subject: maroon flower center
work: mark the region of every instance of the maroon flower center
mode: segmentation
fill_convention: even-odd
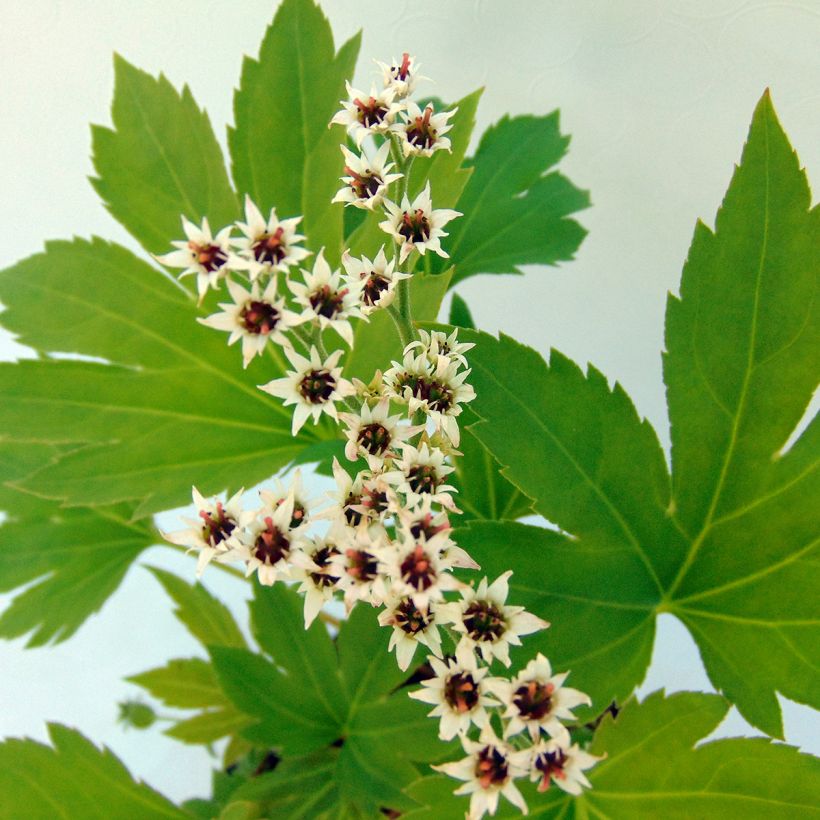
[[[202,536],[203,540],[214,547],[226,540],[231,534],[237,526],[236,522],[225,513],[223,506],[221,502],[217,502],[215,513],[210,513],[204,510],[199,511],[199,517],[203,519]]]
[[[312,369],[305,374],[299,384],[298,388],[301,395],[307,402],[314,404],[322,404],[328,402],[337,385],[337,381],[329,371],[322,369],[320,370]]]
[[[387,493],[383,490],[371,487],[365,487],[363,491],[363,497],[362,506],[363,506],[377,515],[381,514],[387,510],[389,503]]]
[[[188,245],[189,249],[194,253],[196,261],[205,271],[212,272],[219,269],[227,262],[228,256],[226,252],[220,247],[213,244],[201,245],[189,240]]]
[[[429,556],[421,545],[416,545],[412,552],[404,560],[400,566],[401,578],[418,591],[428,590],[436,581],[436,573]]]
[[[366,306],[375,306],[380,300],[383,293],[389,289],[390,281],[387,277],[374,271],[368,275],[362,290],[362,300]]]
[[[427,401],[429,408],[437,412],[445,412],[453,406],[453,392],[446,384],[433,380],[419,379],[415,385],[414,394],[417,398]]]
[[[365,550],[348,549],[345,553],[348,559],[348,563],[346,570],[347,574],[360,583],[365,583],[374,580],[378,574],[378,559],[370,553]]]
[[[488,789],[493,786],[502,786],[508,778],[508,766],[506,757],[497,749],[492,746],[488,746],[479,752],[476,762],[475,775],[483,789]]]
[[[549,787],[551,777],[561,780],[567,778],[564,769],[568,759],[566,754],[562,749],[558,748],[553,752],[544,752],[538,755],[534,763],[534,768],[542,773],[542,778],[538,787],[539,792],[546,791]]]
[[[290,553],[290,541],[275,525],[273,519],[269,516],[264,518],[266,528],[259,533],[254,545],[254,556],[264,564],[271,566],[288,557]]]
[[[415,635],[422,631],[434,620],[431,611],[426,614],[417,609],[411,598],[404,598],[396,608],[394,614],[394,624],[408,635]]]
[[[493,604],[488,601],[478,600],[472,602],[464,612],[463,621],[469,637],[476,642],[486,641],[495,641],[502,637],[506,629],[506,620],[502,612]]]
[[[552,711],[552,695],[556,689],[552,683],[543,684],[533,680],[517,688],[513,696],[513,702],[518,709],[521,716],[526,720],[535,720],[540,721]]]
[[[388,109],[374,97],[370,96],[365,102],[356,97],[353,102],[357,109],[357,118],[359,123],[363,126],[367,128],[380,124],[384,119],[388,111]]]
[[[252,301],[245,305],[240,312],[239,316],[241,324],[248,333],[255,334],[267,334],[273,331],[281,318],[281,314],[272,304],[262,301]]]
[[[418,209],[414,212],[403,212],[402,218],[398,228],[398,232],[406,241],[414,243],[421,243],[426,241],[430,238],[431,232],[431,227],[428,219],[422,209]]]
[[[410,532],[414,539],[418,540],[422,538],[429,540],[442,531],[449,529],[449,524],[446,518],[444,523],[434,526],[432,514],[428,513],[426,515],[412,523],[410,527]]]
[[[408,52],[404,52],[402,56],[402,62],[400,66],[392,66],[391,69],[392,75],[397,79],[404,81],[406,81],[409,74],[410,66],[410,56]]]
[[[480,697],[479,687],[477,683],[469,672],[458,672],[448,676],[445,682],[443,691],[444,699],[453,710],[462,713],[469,712],[478,705]]]
[[[266,233],[259,237],[257,239],[252,246],[252,250],[256,261],[273,265],[280,263],[284,260],[288,253],[288,249],[284,239],[284,228],[278,227],[274,233]]]
[[[436,468],[430,465],[415,465],[408,471],[408,483],[412,491],[418,493],[430,493],[434,492],[438,484],[438,477],[436,472]]]
[[[348,292],[347,288],[339,291],[332,290],[329,285],[322,285],[310,294],[309,299],[311,305],[315,313],[328,319],[333,319],[343,309],[344,301],[344,297]]]
[[[373,455],[378,455],[384,452],[390,444],[391,440],[391,436],[388,430],[380,424],[376,423],[372,423],[361,428],[357,437],[357,442],[369,453]]]
[[[316,550],[312,556],[312,560],[322,571],[310,572],[310,578],[317,587],[326,587],[335,585],[340,578],[331,575],[327,572],[332,558],[340,553],[333,545],[326,545]]]
[[[363,513],[352,508],[362,504],[362,496],[351,493],[347,497],[343,506],[343,512],[348,523],[352,526],[356,526],[361,523],[363,517]]]
[[[431,118],[433,111],[432,106],[428,105],[423,112],[422,116],[416,117],[408,123],[406,130],[406,136],[409,143],[421,149],[429,149],[435,145],[436,141],[436,131],[431,125]]]
[[[349,184],[355,195],[359,199],[366,200],[375,196],[383,183],[383,179],[378,175],[368,169],[361,175],[346,165],[344,171],[351,179]]]

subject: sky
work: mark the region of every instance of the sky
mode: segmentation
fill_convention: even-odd
[[[669,441],[660,361],[666,293],[675,291],[697,218],[711,224],[741,150],[757,99],[768,86],[781,119],[811,178],[820,175],[820,10],[818,3],[717,0],[510,2],[500,6],[488,0],[440,0],[436,3],[329,0],[323,3],[339,44],[361,28],[365,29],[356,83],[368,86],[377,60],[412,51],[432,81],[426,92],[452,100],[485,85],[476,134],[505,114],[561,112],[561,126],[573,139],[561,168],[578,186],[590,190],[593,206],[579,217],[589,233],[575,260],[555,268],[531,266],[522,277],[478,276],[458,286],[481,329],[507,332],[545,354],[554,346],[580,363],[589,361],[624,386],[666,445]],[[30,0],[25,5],[4,0],[0,44],[0,188],[1,266],[40,250],[44,239],[96,234],[138,248],[98,201],[86,178],[91,174],[89,122],[108,124],[114,50],[153,74],[162,70],[175,85],[189,84],[197,101],[206,107],[222,144],[243,54],[254,54],[277,3],[252,0],[156,0],[96,2],[85,0]],[[139,691],[121,678],[197,651],[155,581],[137,565],[102,612],[68,642],[52,649],[24,651],[22,640],[0,644],[0,734],[44,738],[44,720],[58,720],[78,727],[96,742],[109,744],[136,774],[175,799],[208,792],[210,758],[201,749],[181,746],[156,732],[125,731],[114,723],[116,701]],[[642,689],[711,689],[693,641],[679,622],[664,614],[650,674]],[[812,710],[785,703],[786,738],[820,752],[820,722]],[[210,573],[206,583],[243,619],[245,586],[219,573]],[[165,566],[193,579],[193,560],[154,547],[138,563]],[[721,731],[728,734],[753,732],[733,711]],[[6,334],[0,340],[1,358],[25,354]]]

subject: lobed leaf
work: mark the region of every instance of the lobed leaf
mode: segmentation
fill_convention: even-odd
[[[234,179],[239,190],[253,199],[263,212],[275,206],[281,218],[304,215],[302,228],[310,248],[317,252],[323,245],[330,264],[338,263],[342,248],[342,210],[330,204],[344,166],[337,134],[327,126],[345,94],[345,80],[352,76],[360,41],[360,34],[354,35],[336,54],[330,25],[320,8],[310,0],[284,0],[264,37],[257,60],[245,57],[240,84],[234,98],[235,127],[228,132]]]
[[[817,602],[817,534],[820,487],[817,477],[817,423],[813,422],[786,453],[783,447],[810,399],[818,368],[817,274],[818,210],[809,211],[809,188],[766,95],[756,110],[742,161],[734,176],[714,233],[699,225],[684,273],[681,300],[669,299],[666,373],[673,433],[673,475],[670,479],[655,433],[636,413],[624,391],[590,366],[587,374],[553,350],[548,366],[535,352],[508,338],[464,333],[479,344],[471,354],[472,380],[479,397],[473,408],[483,420],[471,430],[503,466],[504,475],[534,499],[534,508],[571,537],[526,528],[470,527],[468,548],[480,563],[495,564],[493,552],[502,539],[521,539],[512,549],[530,571],[512,580],[530,589],[537,612],[553,622],[570,619],[577,634],[558,628],[548,640],[555,662],[581,671],[578,685],[595,693],[598,707],[625,695],[642,677],[649,659],[656,613],[672,612],[688,626],[699,646],[710,679],[750,721],[774,736],[782,732],[776,692],[820,708],[815,672],[820,665]],[[568,609],[577,605],[583,629]],[[523,390],[518,376],[529,374]],[[606,660],[619,670],[611,676]]]
[[[184,818],[189,816],[143,782],[134,780],[116,756],[106,748],[99,750],[75,730],[53,723],[48,728],[53,747],[30,740],[6,739],[0,745],[0,818],[36,820],[51,820],[55,818],[108,818],[117,817],[150,820],[161,817]]]

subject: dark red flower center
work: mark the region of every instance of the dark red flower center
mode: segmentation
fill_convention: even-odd
[[[329,285],[322,285],[311,293],[309,297],[310,304],[317,315],[322,316],[328,319],[333,319],[338,313],[342,311],[344,304],[344,296],[349,292],[346,288],[339,291],[332,290]]]
[[[243,307],[239,314],[240,322],[247,332],[253,334],[267,334],[273,331],[281,318],[280,312],[269,302],[251,300]]]
[[[312,556],[312,561],[323,571],[311,572],[309,577],[317,587],[326,587],[335,585],[340,578],[330,575],[327,571],[331,560],[334,556],[339,554],[339,550],[334,546],[330,545],[326,545],[316,550]]]
[[[398,228],[398,233],[405,238],[408,242],[417,243],[421,243],[426,241],[430,238],[431,232],[431,228],[429,220],[421,208],[413,212],[403,212],[402,218]]]
[[[389,289],[390,284],[390,280],[382,274],[372,271],[367,277],[366,281],[362,289],[362,300],[365,305],[370,306],[376,305],[380,300],[383,293]]]
[[[422,545],[416,545],[415,547],[400,565],[401,578],[416,590],[421,591],[427,590],[435,583],[437,575],[429,556]]]
[[[433,111],[432,106],[428,105],[423,112],[422,116],[416,117],[407,124],[406,132],[406,136],[409,143],[421,149],[430,149],[436,144],[436,131],[431,125],[431,118]]]
[[[377,174],[366,169],[365,173],[360,174],[349,167],[345,166],[344,171],[351,179],[349,184],[356,197],[364,200],[369,199],[376,195],[380,187],[383,183],[383,179]]]
[[[288,557],[290,553],[290,541],[274,524],[272,517],[268,516],[263,519],[266,526],[258,535],[254,545],[254,556],[264,564],[271,566]]]
[[[201,245],[189,240],[188,245],[189,249],[194,253],[197,262],[206,272],[212,272],[219,269],[227,262],[228,256],[226,252],[216,244]]]
[[[215,514],[204,510],[199,511],[199,517],[203,519],[202,536],[203,540],[214,547],[226,540],[236,528],[237,523],[225,513],[223,506],[221,502],[217,502]]]
[[[347,574],[360,583],[364,583],[374,580],[378,574],[378,559],[370,553],[365,550],[347,549],[345,553],[348,559],[348,563],[346,569]]]
[[[556,688],[550,683],[545,684],[532,680],[518,688],[513,695],[513,702],[518,709],[521,716],[527,720],[541,720],[551,712],[552,706],[552,695]]]
[[[463,620],[468,636],[473,640],[478,642],[485,641],[495,641],[502,637],[506,629],[506,620],[502,612],[491,602],[482,600],[475,600],[469,604],[464,613]]]
[[[549,788],[551,777],[561,780],[567,778],[564,769],[568,759],[565,751],[559,748],[552,752],[544,752],[538,755],[534,762],[535,769],[542,773],[542,778],[538,787],[539,792],[545,791]]]
[[[378,423],[372,423],[361,428],[357,437],[357,442],[369,453],[373,455],[379,455],[386,451],[390,444],[391,440],[391,436],[388,430],[382,425]]]
[[[410,526],[409,530],[414,539],[418,540],[422,538],[429,540],[439,533],[449,529],[449,523],[446,518],[442,524],[436,525],[433,522],[433,515],[429,513],[413,522]]]
[[[252,247],[253,254],[256,261],[273,265],[280,263],[284,260],[288,253],[288,249],[284,239],[284,229],[279,227],[272,233],[266,233],[256,239]]]
[[[414,465],[408,472],[408,483],[412,491],[418,493],[433,493],[438,485],[438,478],[435,467],[431,465]]]
[[[328,370],[321,369],[319,370],[313,369],[304,374],[299,384],[298,388],[301,395],[305,400],[313,404],[321,404],[325,403],[329,400],[337,385],[337,381]]]
[[[424,630],[433,620],[433,616],[431,611],[424,613],[417,609],[411,598],[404,598],[396,608],[394,614],[394,624],[408,635],[415,635]]]
[[[444,699],[452,709],[460,713],[465,713],[470,711],[478,705],[480,697],[479,687],[477,683],[469,672],[458,672],[448,676],[445,682],[443,691]]]
[[[357,118],[360,124],[367,128],[380,124],[384,119],[388,111],[386,107],[374,97],[370,96],[365,102],[356,97],[353,102],[357,109]]]
[[[487,746],[478,753],[475,770],[475,775],[483,789],[488,789],[493,786],[502,786],[508,778],[508,765],[506,757],[497,749],[492,746]]]

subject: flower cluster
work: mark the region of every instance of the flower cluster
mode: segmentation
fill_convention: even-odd
[[[553,782],[574,795],[588,784],[583,772],[597,760],[574,744],[563,721],[574,720],[572,708],[590,702],[582,692],[563,686],[567,673],[553,675],[548,660],[540,654],[514,677],[493,673],[493,666],[511,667],[510,647],[522,645],[521,638],[549,626],[543,619],[507,602],[511,572],[475,583],[463,581],[455,570],[480,568],[452,538],[451,516],[458,513],[458,490],[451,482],[460,439],[459,415],[474,397],[467,355],[474,345],[459,341],[457,334],[415,329],[410,315],[409,282],[419,258],[428,251],[443,255],[443,228],[458,212],[433,208],[429,184],[410,202],[407,193],[409,171],[414,159],[449,149],[450,113],[421,108],[409,98],[419,79],[414,59],[405,53],[400,63],[380,64],[384,82],[366,95],[348,86],[349,98],[331,122],[346,126],[360,153],[343,146],[344,184],[333,201],[372,211],[383,209],[382,229],[392,237],[391,248],[379,247],[372,259],[345,251],[335,271],[318,249],[310,271],[300,265],[311,253],[300,244],[306,239],[296,232],[301,217],[279,220],[273,210],[268,219],[246,198],[245,221],[212,234],[206,219],[199,228],[183,218],[186,239],[158,261],[197,276],[200,297],[224,281],[232,301],[219,304],[223,311],[199,320],[207,326],[230,332],[229,345],[241,338],[245,366],[271,342],[280,347],[291,369],[259,387],[293,408],[292,433],[325,415],[337,423],[345,441],[344,462],[333,460],[334,489],[323,505],[306,498],[298,469],[291,485],[261,491],[257,508],[243,509],[241,491],[223,503],[192,490],[199,517],[166,538],[199,553],[198,574],[211,562],[239,562],[265,586],[280,582],[299,584],[307,628],[334,597],[343,600],[348,611],[357,604],[379,608],[378,622],[391,630],[389,645],[403,671],[415,661],[429,671],[411,697],[431,705],[443,740],[460,739],[467,757],[435,768],[464,782],[456,794],[471,794],[470,818],[495,812],[500,794],[527,811],[514,780],[530,776],[543,791]],[[343,346],[325,350],[328,329],[353,348],[355,324],[385,307],[393,318],[403,345],[402,359],[366,383],[343,376]]]

